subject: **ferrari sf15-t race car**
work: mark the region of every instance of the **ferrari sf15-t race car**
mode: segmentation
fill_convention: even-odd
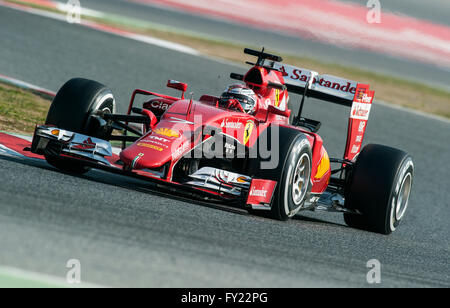
[[[167,86],[182,92],[180,98],[137,89],[133,92],[127,114],[116,114],[116,102],[111,91],[98,82],[78,78],[69,80],[58,92],[51,105],[45,124],[36,126],[31,148],[32,153],[44,155],[48,163],[66,172],[85,173],[92,167],[144,179],[170,191],[212,202],[219,202],[244,207],[253,214],[285,221],[303,210],[342,212],[348,226],[389,235],[395,230],[404,216],[412,186],[414,166],[411,157],[401,150],[377,144],[362,145],[374,95],[368,85],[283,64],[281,57],[261,51],[245,49],[245,53],[258,58],[246,75],[233,73],[229,76],[241,83],[232,85],[220,96],[203,95],[197,100],[186,98],[187,84],[169,79]],[[302,116],[302,110],[307,98],[313,98],[350,107],[346,147],[342,158],[330,158],[319,134],[320,122]],[[302,98],[297,114],[291,116],[288,92],[300,94]],[[121,150],[112,147],[110,142],[121,144]],[[136,106],[136,96],[145,99]]]

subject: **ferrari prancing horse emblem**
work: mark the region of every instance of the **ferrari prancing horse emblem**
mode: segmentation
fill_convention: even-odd
[[[244,133],[244,137],[243,144],[246,145],[249,141],[251,135],[254,127],[254,122],[252,120],[248,120],[245,127]]]

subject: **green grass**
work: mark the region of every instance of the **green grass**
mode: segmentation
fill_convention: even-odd
[[[19,133],[32,133],[36,124],[41,124],[45,122],[46,117],[50,104],[50,100],[44,98],[38,95],[26,90],[2,83],[0,83],[0,131],[5,131]]]

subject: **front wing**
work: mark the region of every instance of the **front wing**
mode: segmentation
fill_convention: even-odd
[[[141,179],[155,184],[159,187],[204,200],[210,201],[242,204],[255,209],[270,210],[274,192],[277,182],[261,179],[255,179],[248,176],[210,167],[204,167],[190,175],[190,181],[183,183],[178,183],[162,178],[162,175],[148,170],[128,170],[124,169],[117,154],[115,154],[111,145],[108,141],[77,133],[51,126],[42,125],[36,127],[31,146],[31,153],[48,156],[57,156],[68,162],[83,162],[86,166],[114,173]]]

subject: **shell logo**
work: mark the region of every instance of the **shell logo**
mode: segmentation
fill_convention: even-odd
[[[236,182],[243,183],[249,183],[249,181],[247,177],[243,176],[240,177],[239,176],[236,180],[238,181]]]
[[[157,135],[167,136],[165,137],[179,138],[180,136],[179,132],[168,128],[159,128],[155,130],[154,129],[154,133],[159,134]]]
[[[319,179],[323,177],[327,172],[330,168],[330,162],[329,157],[326,151],[325,151],[319,164],[317,168],[317,173],[316,171],[315,179]]]

